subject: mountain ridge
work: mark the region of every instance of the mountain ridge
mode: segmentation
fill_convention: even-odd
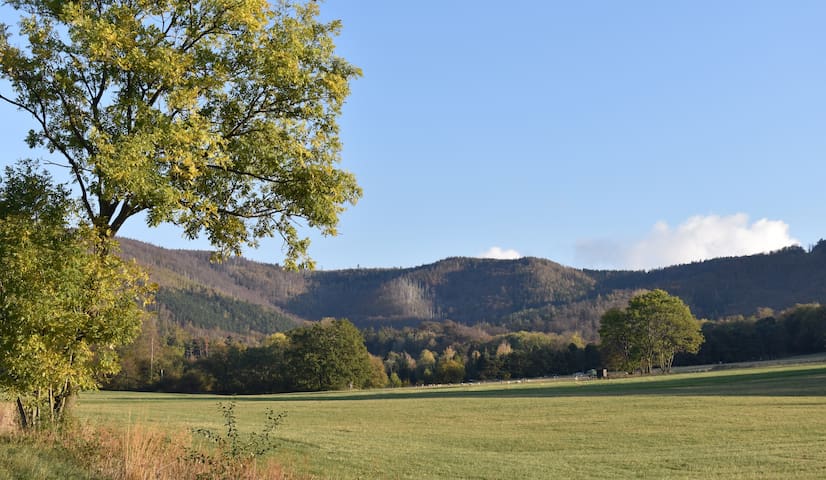
[[[596,270],[570,268],[548,259],[530,257],[508,260],[451,257],[417,267],[397,268],[369,268],[292,272],[278,266],[235,257],[220,264],[209,263],[209,251],[172,250],[131,239],[120,239],[123,257],[133,258],[149,270],[151,278],[160,285],[159,304],[178,323],[210,328],[219,327],[228,331],[271,333],[305,321],[314,321],[327,317],[348,318],[360,327],[405,326],[430,321],[453,321],[464,324],[486,324],[508,330],[532,330],[578,333],[588,341],[596,338],[600,315],[608,308],[624,305],[633,293],[641,289],[662,288],[684,299],[698,317],[714,318],[751,314],[761,307],[784,309],[799,303],[826,302],[826,244],[822,241],[808,252],[796,246],[765,254],[722,258],[646,271]],[[205,320],[210,313],[226,319]],[[209,302],[223,305],[205,308]]]

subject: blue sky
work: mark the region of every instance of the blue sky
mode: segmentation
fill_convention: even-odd
[[[648,268],[712,257],[769,251],[795,242],[807,247],[825,236],[826,122],[826,2],[697,1],[685,2],[426,1],[408,2],[330,0],[322,4],[322,17],[342,19],[344,28],[337,42],[340,55],[363,69],[365,75],[354,82],[341,122],[344,146],[342,167],[355,173],[364,190],[364,198],[341,217],[339,237],[314,237],[310,252],[322,268],[415,266],[450,256],[539,256],[577,267]],[[0,104],[0,133],[8,162],[31,154],[22,142],[27,126],[24,114]],[[149,231],[134,219],[122,234],[172,248],[209,248],[206,241],[188,242],[169,226]],[[273,264],[283,259],[280,240],[270,240],[246,256]]]

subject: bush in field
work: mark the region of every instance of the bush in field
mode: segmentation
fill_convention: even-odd
[[[204,465],[208,467],[210,473],[218,478],[237,478],[237,474],[244,469],[249,462],[261,457],[275,449],[277,445],[276,440],[271,435],[282,422],[285,415],[283,412],[277,414],[268,408],[264,425],[260,432],[242,436],[238,430],[234,401],[219,404],[224,421],[225,431],[221,433],[201,428],[192,430],[194,433],[205,439],[214,446],[214,450],[208,451],[192,449],[187,457],[188,461],[197,465]]]

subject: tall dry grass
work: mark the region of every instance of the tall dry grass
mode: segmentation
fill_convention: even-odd
[[[118,428],[86,425],[72,428],[69,434],[62,436],[64,445],[68,451],[82,460],[96,473],[114,480],[142,480],[229,479],[248,480],[271,479],[276,480],[301,478],[288,472],[273,458],[232,458],[217,450],[194,444],[191,434],[181,433],[170,435],[142,425],[130,425],[125,428]]]
[[[169,434],[140,424],[116,427],[77,423],[72,425],[26,433],[18,431],[5,430],[2,434],[18,437],[33,447],[61,451],[74,463],[93,476],[115,480],[265,480],[296,480],[309,478],[288,471],[273,458],[231,457],[221,450],[198,444],[189,433]],[[0,405],[0,422],[7,422],[10,417],[14,426],[15,412]]]

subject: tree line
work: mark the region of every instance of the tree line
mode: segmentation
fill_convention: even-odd
[[[586,342],[576,333],[563,335],[540,332],[503,332],[490,325],[469,326],[453,322],[427,322],[416,327],[368,329],[359,330],[346,320],[328,320],[263,337],[209,335],[207,330],[196,336],[170,321],[147,323],[139,339],[121,351],[123,369],[107,381],[106,388],[198,393],[261,393],[437,384],[560,376],[604,368],[614,371],[648,373],[658,368],[665,372],[675,365],[757,360],[826,351],[826,306],[801,305],[778,314],[766,309],[749,318],[739,317],[713,321],[697,321],[680,299],[658,290],[638,294],[622,309],[611,309],[603,315],[601,329],[605,335],[601,342]]]
[[[789,356],[819,353],[826,351],[826,307],[818,304],[803,304],[778,313],[768,308],[759,309],[755,314],[748,317],[740,316],[729,317],[715,322],[705,322],[702,327],[702,333],[706,340],[699,352],[695,355],[680,355],[678,361],[684,364],[704,364],[767,360],[781,358]]]
[[[173,330],[171,335],[161,336],[158,348],[147,347],[145,334],[122,352],[123,369],[106,381],[105,388],[117,389],[196,393],[243,394],[330,390],[350,388],[366,388],[386,386],[388,380],[380,360],[370,355],[365,347],[362,335],[348,320],[326,319],[310,325],[271,335],[257,345],[249,346],[231,337],[216,341],[205,338],[175,337],[181,330]]]
[[[182,329],[174,328],[171,335],[157,337],[158,345],[151,350],[147,346],[149,327],[135,343],[121,350],[123,370],[106,380],[104,388],[115,389],[194,393],[253,394],[432,384],[563,375],[599,367],[599,351],[595,344],[584,345],[581,339],[537,332],[519,332],[496,336],[480,342],[457,342],[443,331],[438,334],[420,331],[430,347],[414,350],[368,352],[363,334],[348,321],[328,319],[314,324],[271,335],[256,345],[246,344],[233,337],[218,339],[187,337]]]

